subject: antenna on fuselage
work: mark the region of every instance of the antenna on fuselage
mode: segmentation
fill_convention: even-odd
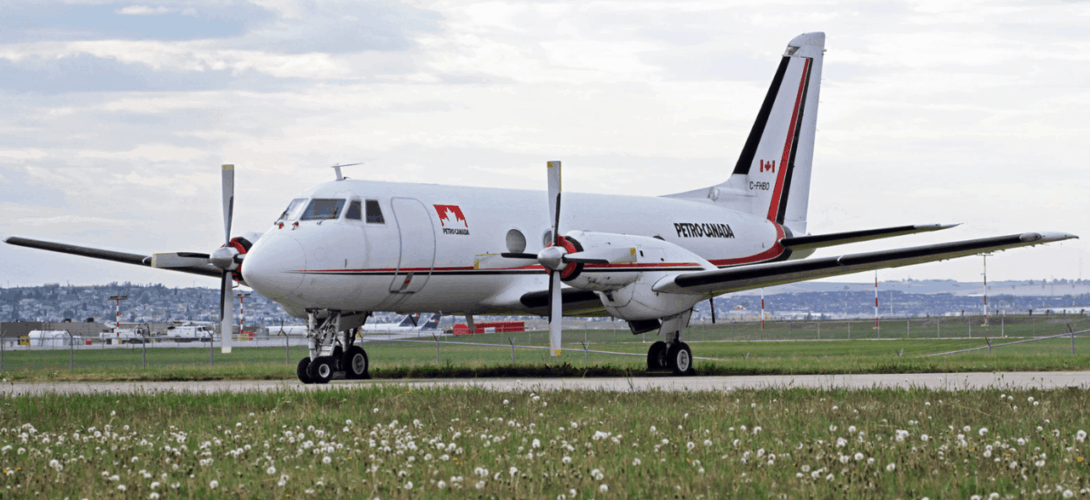
[[[336,164],[331,167],[335,170],[336,176],[336,180],[341,181],[345,179],[345,178],[342,174],[341,168],[351,166],[361,165],[365,162],[357,162],[359,163],[345,164],[347,165]]]

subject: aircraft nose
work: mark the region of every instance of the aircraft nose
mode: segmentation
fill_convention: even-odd
[[[306,269],[305,253],[301,244],[291,236],[280,234],[273,234],[265,236],[246,254],[242,267],[242,274],[247,284],[262,295],[273,300],[288,298],[298,289],[303,279],[302,271]]]

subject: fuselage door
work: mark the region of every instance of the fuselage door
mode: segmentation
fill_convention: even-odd
[[[435,231],[430,215],[424,204],[413,198],[392,198],[391,203],[400,238],[400,257],[398,267],[390,286],[390,292],[407,294],[418,292],[424,287],[430,276],[434,263],[436,250]]]

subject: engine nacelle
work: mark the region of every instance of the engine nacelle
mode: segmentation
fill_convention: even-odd
[[[705,297],[699,294],[664,293],[652,291],[653,285],[664,277],[680,273],[716,269],[715,265],[691,251],[659,239],[641,236],[581,231],[572,231],[567,234],[567,240],[579,251],[589,251],[609,247],[634,249],[635,262],[627,262],[611,264],[569,264],[562,274],[564,282],[573,287],[597,292],[607,310],[613,316],[628,320],[655,319],[679,313],[689,309]]]

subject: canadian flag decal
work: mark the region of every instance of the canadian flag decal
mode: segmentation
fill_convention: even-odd
[[[469,235],[467,220],[459,206],[455,205],[433,205],[438,215],[440,223],[443,227],[443,233],[448,234]]]

